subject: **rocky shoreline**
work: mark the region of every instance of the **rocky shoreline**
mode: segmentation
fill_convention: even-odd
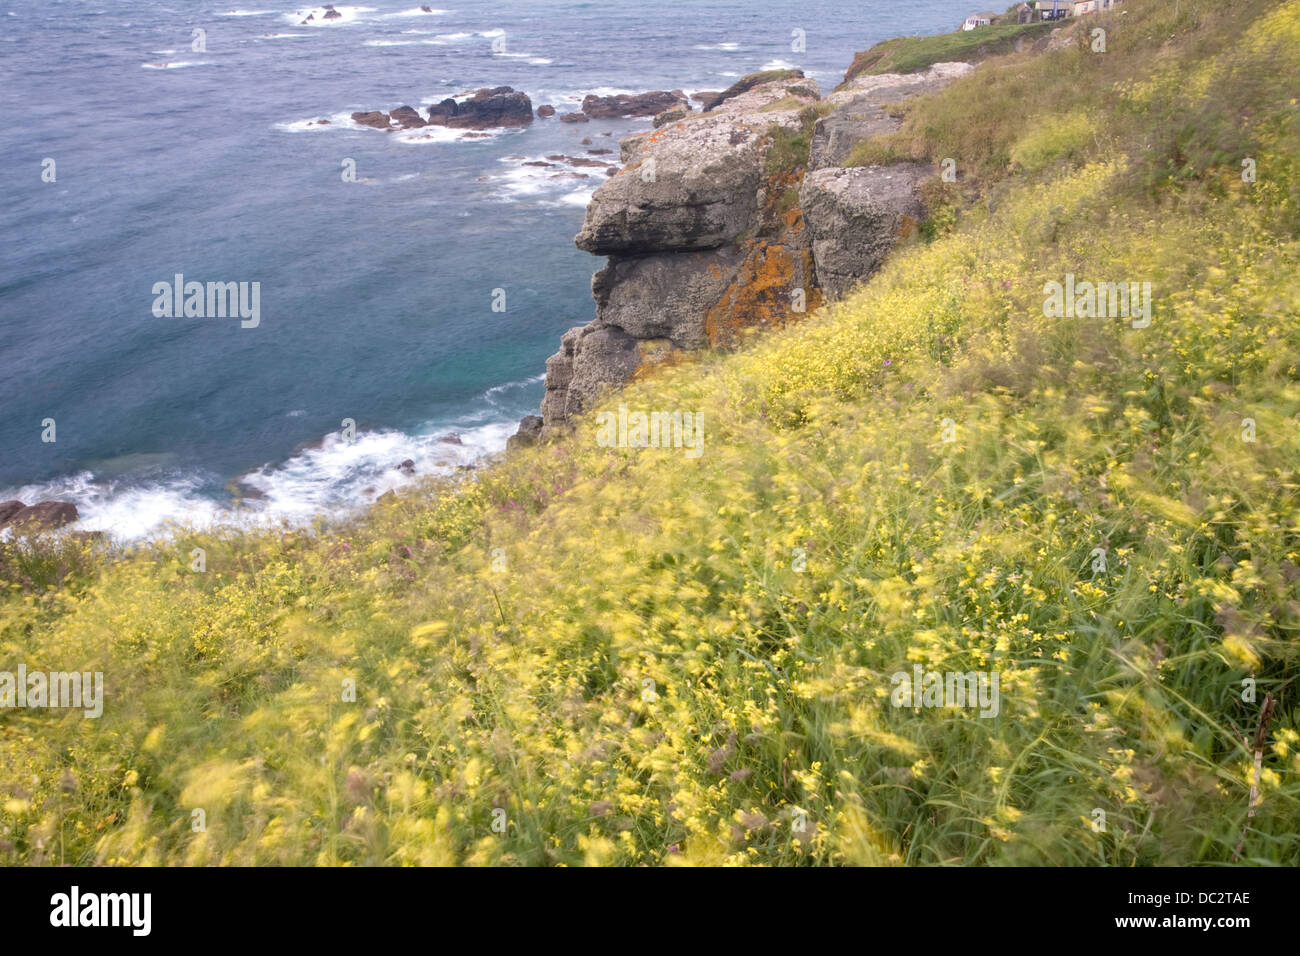
[[[890,107],[912,96],[933,92],[974,68],[968,63],[939,63],[918,74],[859,75],[827,95],[798,69],[751,74],[724,91],[686,95],[680,90],[584,97],[580,113],[560,113],[547,103],[535,109],[528,94],[507,86],[472,90],[419,110],[409,105],[351,114],[357,125],[388,132],[439,126],[462,130],[471,138],[486,130],[528,126],[537,118],[569,122],[650,117],[653,128],[621,139],[618,150],[590,147],[582,157],[559,152],[540,159],[513,158],[528,166],[555,167],[555,177],[606,176],[592,196],[575,245],[608,261],[591,278],[595,318],[564,333],[558,351],[547,359],[541,414],[526,416],[507,444],[511,449],[564,434],[573,419],[607,392],[678,353],[734,346],[745,329],[783,326],[841,295],[874,272],[897,241],[915,230],[926,214],[919,189],[936,171],[924,162],[854,168],[844,165],[856,144],[899,128]],[[78,521],[76,506],[68,502],[42,501],[30,506],[17,501],[0,503],[0,529],[53,530]]]
[[[684,116],[691,111],[689,100],[681,90],[600,96],[591,94],[582,99],[581,112],[559,113],[553,105],[545,104],[534,110],[529,95],[508,86],[472,90],[442,100],[427,107],[425,117],[413,106],[403,105],[386,114],[381,110],[359,111],[351,113],[351,119],[359,125],[388,132],[432,126],[441,126],[478,131],[489,129],[526,126],[533,122],[535,116],[542,119],[556,117],[562,122],[587,122],[593,119],[611,119],[653,117],[668,114]]]
[[[48,500],[27,505],[18,499],[0,502],[0,530],[7,528],[26,533],[44,530],[54,530],[76,522],[79,518],[78,510],[74,504],[67,502]]]
[[[608,259],[592,278],[595,318],[564,333],[559,350],[548,359],[540,414],[524,418],[509,444],[513,448],[557,435],[604,393],[678,352],[734,346],[742,329],[783,326],[844,293],[877,270],[896,241],[914,232],[926,216],[920,186],[937,174],[929,164],[908,162],[885,166],[845,167],[856,144],[899,128],[890,107],[910,97],[932,92],[974,69],[968,63],[939,63],[918,74],[857,75],[826,96],[798,69],[749,75],[724,92],[697,94],[702,110],[694,113],[684,97],[654,116],[654,129],[620,141],[621,168],[594,192],[575,242],[580,249]]]

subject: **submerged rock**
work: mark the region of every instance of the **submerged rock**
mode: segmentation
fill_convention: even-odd
[[[227,484],[226,489],[234,498],[241,500],[257,500],[264,499],[268,496],[260,489],[241,481],[233,480]]]

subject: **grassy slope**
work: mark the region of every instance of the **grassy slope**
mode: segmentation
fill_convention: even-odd
[[[950,231],[903,250],[853,297],[731,356],[713,355],[635,386],[619,398],[633,408],[702,411],[705,454],[597,448],[590,423],[571,441],[526,452],[461,487],[397,501],[358,526],[320,533],[193,538],[111,564],[70,554],[0,555],[13,589],[0,610],[0,661],[105,671],[109,698],[102,720],[38,711],[0,712],[0,862],[209,863],[1180,863],[1230,861],[1243,832],[1246,861],[1296,863],[1300,852],[1300,740],[1296,702],[1300,564],[1300,284],[1299,129],[1287,79],[1300,69],[1300,3],[1183,1],[1179,6],[1131,3],[1102,60],[1079,51],[999,61],[912,109],[895,149],[957,158],[972,194]],[[1042,317],[1042,283],[1065,276],[1153,283],[1154,323]],[[889,675],[918,663],[936,670],[998,670],[1002,713],[891,707]],[[1247,820],[1251,756],[1237,734],[1252,731],[1260,706],[1240,699],[1245,676],[1282,699],[1270,732],[1257,815]],[[1060,76],[1074,84],[1092,136],[1059,133],[1060,115],[1033,93]],[[1257,160],[1260,182],[1240,183],[1240,156]],[[208,548],[206,573],[188,570],[194,544]],[[1257,442],[1241,440],[1244,417],[1257,422]],[[507,833],[492,832],[493,810],[505,810]],[[344,679],[356,680],[357,703],[342,700]],[[941,441],[942,419],[955,421],[956,441]]]
[[[892,38],[856,55],[845,76],[846,81],[863,74],[910,73],[921,71],[938,62],[972,62],[1011,52],[1021,40],[1032,41],[1050,32],[1061,24],[1039,22],[1028,24],[1002,24],[932,36],[917,36]]]

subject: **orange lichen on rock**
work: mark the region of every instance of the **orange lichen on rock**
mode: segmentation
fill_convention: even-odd
[[[757,327],[779,327],[816,309],[821,303],[821,295],[814,282],[811,252],[806,247],[751,241],[746,244],[746,256],[729,287],[705,316],[705,328],[710,344],[715,347],[728,347],[737,343],[741,330]]]

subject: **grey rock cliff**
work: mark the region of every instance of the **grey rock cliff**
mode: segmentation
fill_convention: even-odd
[[[581,249],[610,259],[591,280],[596,318],[563,334],[560,350],[548,359],[540,426],[528,419],[518,445],[554,435],[610,388],[627,381],[643,366],[673,352],[728,345],[736,329],[792,321],[792,292],[803,291],[810,311],[827,295],[839,296],[877,269],[891,247],[925,217],[918,186],[934,172],[928,164],[910,163],[886,167],[840,168],[856,143],[899,127],[890,107],[908,97],[933,92],[972,69],[968,64],[937,64],[919,75],[860,76],[823,99],[815,84],[797,73],[749,76],[729,90],[705,99],[706,112],[664,115],[654,129],[620,141],[623,169],[596,189],[575,242]],[[802,136],[810,143],[807,164],[790,165],[784,158]],[[782,141],[781,162],[768,160],[777,141]]]
[[[822,169],[806,175],[799,193],[800,204],[812,238],[813,257],[820,286],[828,296],[838,297],[875,272],[897,240],[915,228],[925,215],[918,186],[934,174],[929,164],[908,163],[885,166]]]

